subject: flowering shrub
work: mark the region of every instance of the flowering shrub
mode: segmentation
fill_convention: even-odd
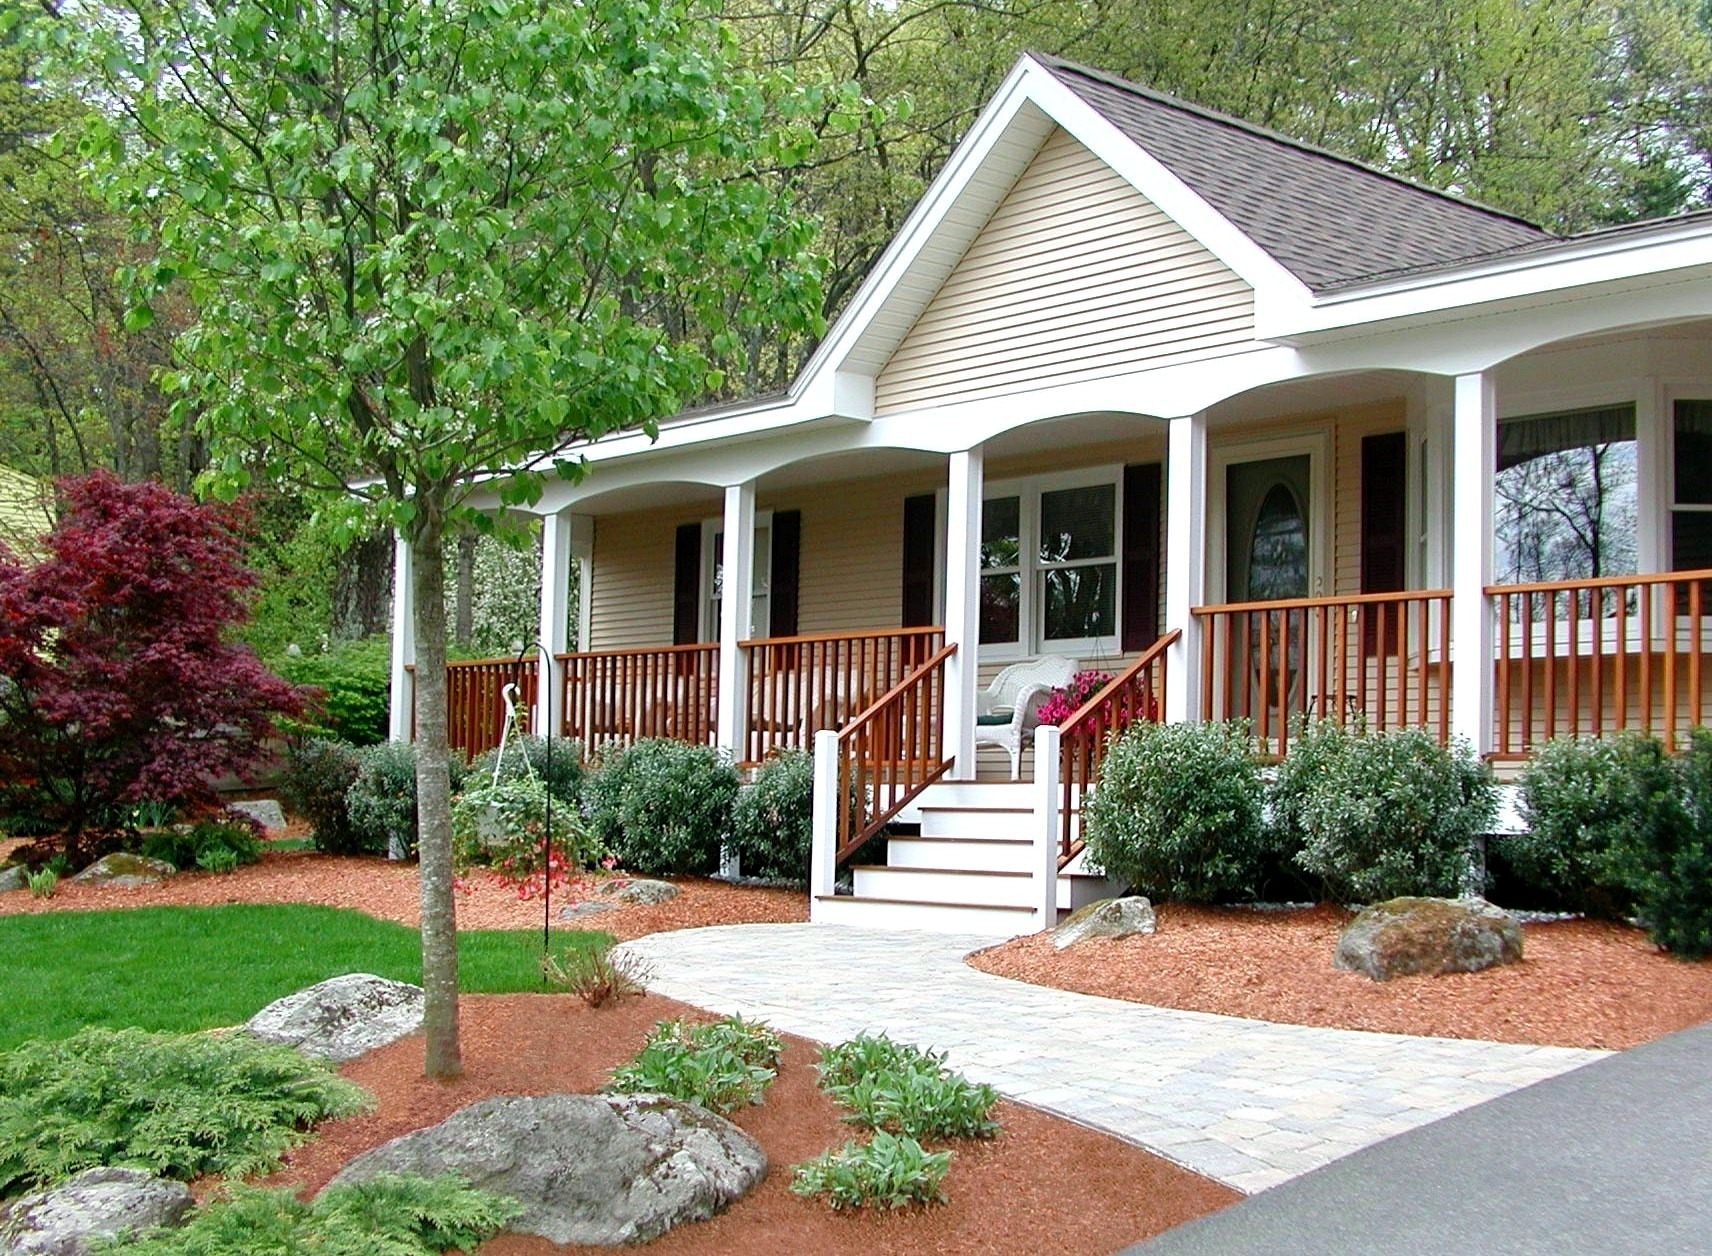
[[[1061,725],[1114,679],[1111,673],[1095,670],[1084,670],[1075,674],[1067,685],[1055,687],[1036,712],[1041,725]]]

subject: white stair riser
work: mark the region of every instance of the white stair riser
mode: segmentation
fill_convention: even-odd
[[[987,810],[943,810],[924,806],[920,815],[921,837],[977,838],[1012,838],[1033,839],[1036,820],[1033,811]]]
[[[946,782],[942,781],[929,786],[901,814],[899,818],[909,823],[917,822],[919,809],[950,806],[1031,809],[1034,802],[1033,786],[1025,783]]]
[[[983,935],[997,940],[1039,931],[1033,912],[1022,909],[999,910],[926,903],[865,903],[849,898],[813,899],[810,918],[817,923],[847,924],[875,928]]]
[[[953,871],[921,871],[899,868],[856,868],[854,875],[854,892],[859,897],[874,897],[931,903],[955,903],[1028,907],[1031,881],[1024,877],[989,875],[968,875]]]
[[[919,867],[984,871],[1028,872],[1032,867],[1034,846],[1026,842],[977,841],[952,838],[896,838],[889,839],[887,863],[895,867]]]

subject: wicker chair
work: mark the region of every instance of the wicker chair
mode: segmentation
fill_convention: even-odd
[[[975,742],[1004,746],[1010,757],[1012,781],[1019,779],[1022,747],[1038,722],[1037,711],[1052,689],[1069,683],[1080,669],[1078,660],[1057,656],[1044,656],[1037,659],[1008,666],[999,672],[985,690],[977,694]]]

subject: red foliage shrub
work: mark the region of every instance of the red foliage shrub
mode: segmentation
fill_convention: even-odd
[[[229,629],[245,620],[254,576],[243,564],[247,514],[238,508],[198,504],[156,483],[127,484],[100,472],[61,481],[64,515],[46,541],[47,557],[32,565],[0,546],[0,809],[75,839],[84,829],[116,823],[118,807],[143,801],[204,801],[212,778],[254,767],[278,716],[302,713],[301,692],[266,670],[248,647],[228,641]]]

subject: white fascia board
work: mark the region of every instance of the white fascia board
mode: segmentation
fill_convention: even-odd
[[[1036,105],[1255,290],[1256,339],[1270,339],[1267,329],[1275,322],[1291,323],[1312,298],[1310,289],[1161,162],[1156,159],[1032,58],[1026,60],[1026,89]]]
[[[1683,272],[1712,267],[1712,225],[1702,221],[1638,240],[1591,240],[1580,246],[1567,245],[1542,255],[1522,255],[1472,264],[1453,272],[1401,278],[1315,298],[1299,310],[1296,317],[1269,329],[1274,339],[1296,341],[1339,331],[1371,332],[1391,320],[1448,314],[1462,317],[1474,307],[1656,276],[1679,278]]]

